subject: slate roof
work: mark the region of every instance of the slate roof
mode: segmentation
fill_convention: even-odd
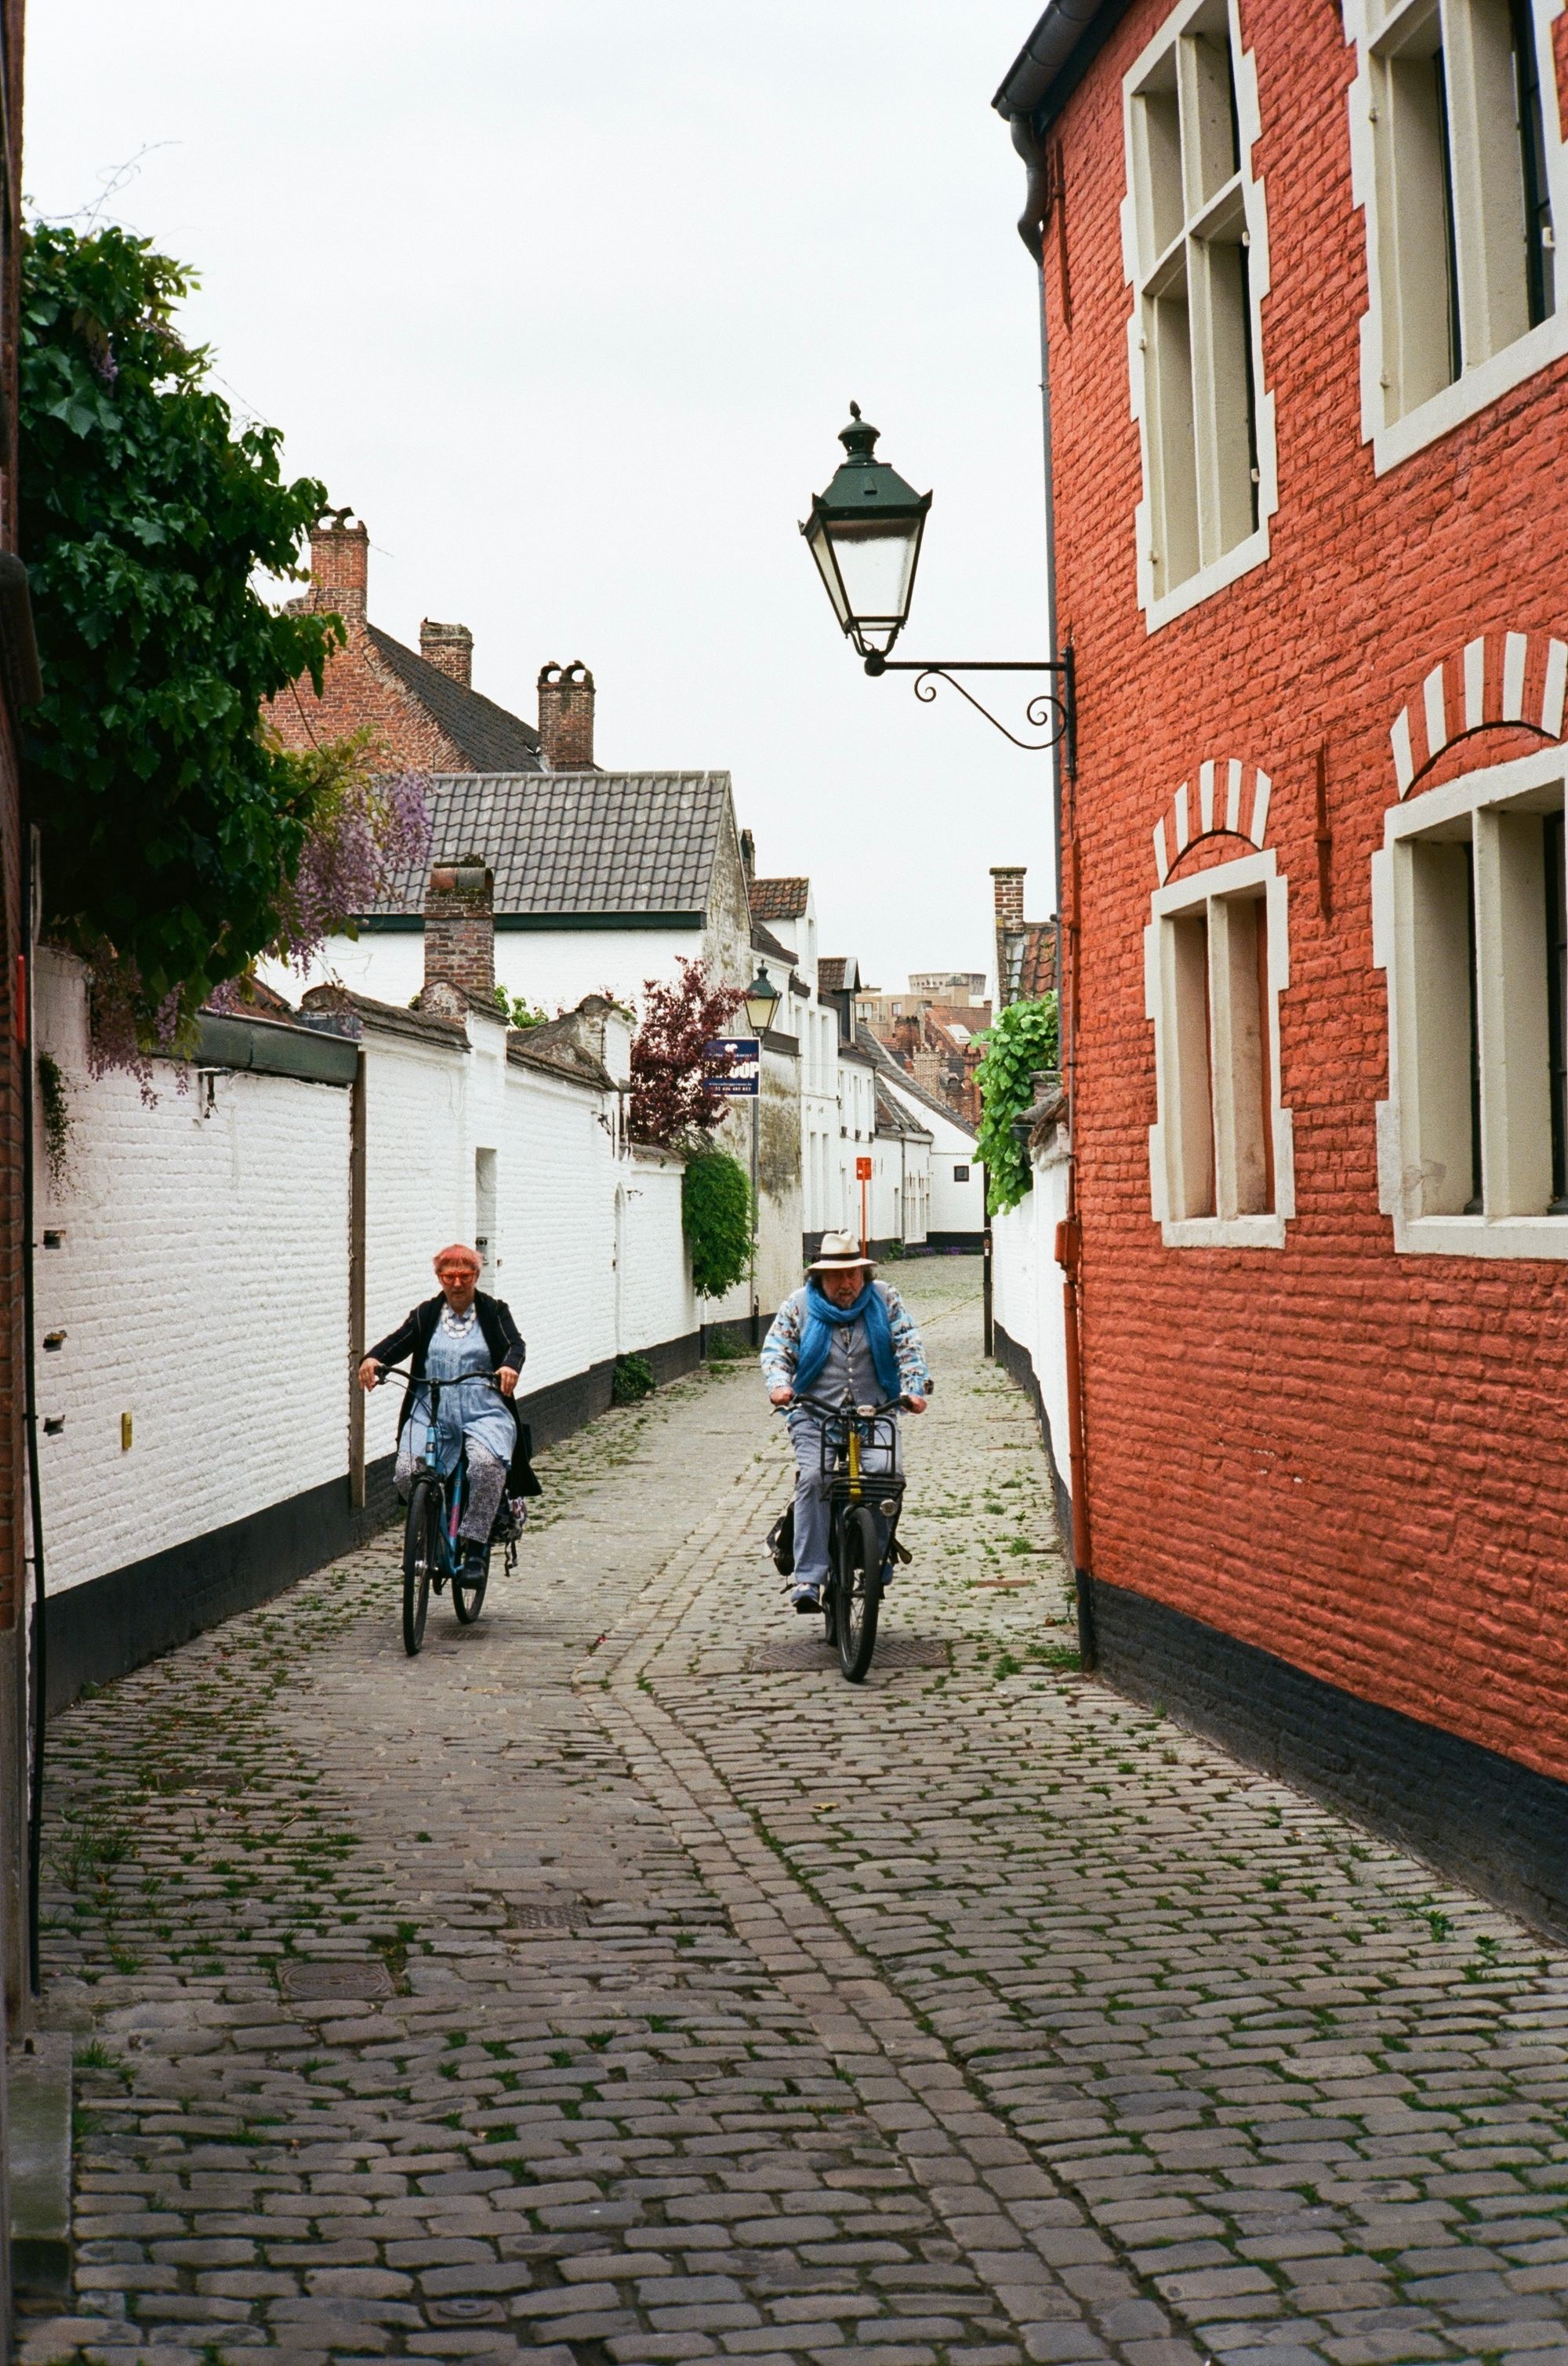
[[[879,1070],[889,1076],[901,1093],[944,1118],[973,1139],[976,1135],[975,1129],[958,1111],[929,1092],[893,1059],[890,1053],[864,1022],[858,1022],[856,1031],[857,1047],[871,1058]],[[879,1077],[879,1093],[883,1087]]]
[[[476,772],[488,774],[543,771],[537,731],[501,706],[459,682],[374,625],[366,625],[367,637],[380,659],[417,699]]]
[[[920,1124],[912,1113],[899,1105],[879,1078],[876,1085],[876,1132],[913,1139],[934,1140],[929,1129]]]
[[[751,911],[754,918],[766,921],[798,918],[805,914],[811,883],[804,876],[750,880],[748,887]]]
[[[428,782],[433,834],[428,860],[407,870],[392,890],[373,905],[369,918],[421,915],[430,864],[476,856],[494,870],[496,917],[705,913],[712,873],[732,797],[728,772],[607,773],[544,773],[438,775]]]

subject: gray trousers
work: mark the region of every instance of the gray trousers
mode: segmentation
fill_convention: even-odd
[[[822,1585],[828,1576],[830,1479],[823,1478],[821,1467],[821,1432],[819,1423],[808,1414],[796,1414],[789,1423],[797,1468],[793,1536],[794,1583]],[[862,1470],[868,1476],[902,1470],[901,1442],[896,1414],[887,1416],[893,1424],[893,1445],[862,1450]],[[886,1523],[878,1517],[885,1550]]]
[[[458,1532],[463,1540],[483,1545],[487,1539],[498,1511],[508,1476],[508,1466],[471,1438],[467,1441],[468,1493]],[[399,1494],[407,1498],[414,1467],[413,1458],[406,1452],[399,1452],[395,1470],[395,1480]]]

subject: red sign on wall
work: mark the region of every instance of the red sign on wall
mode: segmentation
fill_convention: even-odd
[[[864,1182],[872,1179],[873,1170],[873,1162],[869,1156],[857,1156],[856,1163],[857,1180]]]

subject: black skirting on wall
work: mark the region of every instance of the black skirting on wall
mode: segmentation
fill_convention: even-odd
[[[366,1509],[350,1511],[347,1474],[49,1598],[45,1606],[49,1713],[69,1706],[85,1687],[106,1683],[244,1609],[254,1606],[356,1547],[398,1515],[390,1455],[366,1467]],[[610,1405],[614,1359],[608,1359],[577,1375],[518,1398],[520,1411],[532,1426],[536,1448],[549,1446],[573,1434]],[[660,1385],[696,1368],[700,1336],[695,1333],[643,1350]]]
[[[1366,1701],[1192,1617],[1097,1579],[1092,1588],[1102,1675],[1122,1693],[1165,1708],[1182,1724],[1218,1741],[1243,1762],[1315,1796],[1557,1940],[1568,1940],[1568,1785],[1398,1712]]]

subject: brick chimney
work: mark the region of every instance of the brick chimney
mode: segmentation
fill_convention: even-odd
[[[1016,998],[1018,960],[1022,950],[1024,926],[1024,886],[1026,866],[992,866],[995,921],[997,1008],[1004,1008]]]
[[[538,680],[539,731],[543,760],[549,771],[570,772],[594,768],[594,726],[595,685],[592,674],[578,659],[564,668],[552,661],[542,668]]]
[[[434,622],[427,619],[421,622],[420,629],[420,653],[426,661],[465,687],[471,687],[473,638],[470,629],[464,625]]]
[[[346,508],[325,513],[310,533],[311,607],[320,612],[336,612],[348,623],[364,623],[366,612],[368,532],[364,523],[348,524],[352,512]]]
[[[433,986],[445,986],[488,1001],[495,987],[493,873],[478,856],[468,856],[431,870],[424,907],[424,999]]]

